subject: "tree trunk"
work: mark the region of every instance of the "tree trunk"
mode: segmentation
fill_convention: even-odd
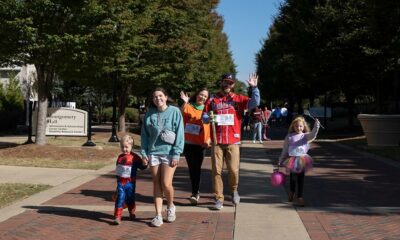
[[[41,65],[36,65],[37,69],[38,87],[38,108],[37,121],[36,134],[35,143],[38,145],[45,145],[46,143],[46,122],[48,103],[48,88],[49,82],[51,79],[51,74],[46,73],[45,67]]]
[[[128,100],[129,93],[131,88],[131,86],[130,84],[126,84],[124,88],[119,91],[118,102],[118,120],[119,126],[118,130],[121,132],[126,132],[126,125],[125,118],[126,108]]]
[[[121,132],[126,132],[126,125],[125,116],[125,112],[123,114],[119,114],[118,119],[119,122],[118,129],[119,127],[118,131]],[[125,111],[125,107],[124,106],[124,111]]]

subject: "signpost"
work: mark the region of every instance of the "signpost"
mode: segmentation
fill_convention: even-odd
[[[88,124],[88,113],[84,110],[68,108],[61,107],[59,108],[48,108],[48,111],[46,121],[46,136],[87,136]],[[36,135],[37,117],[37,111],[35,110],[32,115],[32,133]]]

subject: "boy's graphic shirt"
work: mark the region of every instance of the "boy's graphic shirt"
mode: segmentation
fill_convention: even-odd
[[[135,182],[136,178],[137,170],[137,168],[144,170],[147,166],[144,166],[141,157],[135,153],[130,152],[132,153],[124,154],[120,154],[117,159],[116,165],[116,169],[117,181],[120,182]]]

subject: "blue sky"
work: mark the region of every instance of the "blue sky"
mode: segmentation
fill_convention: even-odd
[[[273,20],[273,17],[277,14],[279,5],[282,0],[220,0],[217,12],[224,17],[224,31],[228,37],[230,47],[236,67],[237,73],[237,79],[244,81],[247,80],[249,74],[256,71],[255,54],[261,49],[263,41],[267,36],[268,30]]]

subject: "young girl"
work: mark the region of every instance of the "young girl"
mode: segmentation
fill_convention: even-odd
[[[292,122],[289,127],[288,134],[285,138],[283,146],[282,152],[279,159],[279,166],[285,166],[287,172],[290,173],[290,191],[288,195],[288,201],[292,203],[294,195],[296,191],[296,184],[298,188],[297,194],[298,202],[298,206],[304,206],[303,191],[304,181],[304,177],[305,173],[311,169],[313,162],[311,157],[307,153],[309,149],[309,144],[316,138],[320,125],[319,121],[316,119],[314,126],[311,132],[304,118],[300,116],[295,118]]]

